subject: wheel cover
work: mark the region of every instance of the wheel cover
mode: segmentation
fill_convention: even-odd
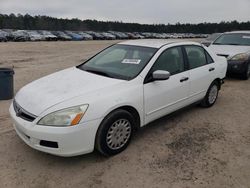
[[[107,144],[110,149],[115,150],[122,148],[128,141],[131,135],[131,126],[130,122],[126,119],[120,119],[116,121],[111,125],[111,126],[108,131],[106,136],[106,140]]]
[[[212,104],[216,101],[218,93],[218,87],[215,85],[213,85],[210,90],[208,97],[208,101],[211,105]]]

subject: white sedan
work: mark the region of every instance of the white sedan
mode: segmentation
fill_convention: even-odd
[[[177,42],[165,40],[134,40],[119,43],[105,49],[79,66],[66,69],[37,80],[23,87],[17,94],[10,107],[10,113],[13,119],[15,129],[20,138],[27,144],[35,149],[52,154],[62,156],[73,156],[91,152],[95,149],[105,155],[114,155],[124,150],[128,145],[136,129],[145,125],[152,121],[193,103],[199,102],[203,107],[210,107],[215,103],[227,69],[227,63],[225,58],[217,56],[204,46],[193,42]]]

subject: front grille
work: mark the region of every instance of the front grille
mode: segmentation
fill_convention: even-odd
[[[21,118],[30,122],[34,121],[35,120],[37,116],[34,115],[30,113],[25,110],[14,100],[13,102],[13,106],[16,113],[16,117],[17,116]]]
[[[227,58],[228,58],[229,55],[223,54],[218,54],[216,55],[221,56]]]

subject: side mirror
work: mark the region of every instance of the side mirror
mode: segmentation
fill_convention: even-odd
[[[166,80],[169,79],[170,75],[171,74],[167,71],[159,70],[157,70],[153,72],[152,75],[153,81],[157,81],[158,79],[158,81],[162,80]]]

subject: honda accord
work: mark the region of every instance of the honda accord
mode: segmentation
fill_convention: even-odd
[[[217,56],[201,44],[193,42],[177,42],[165,40],[155,40],[143,39],[123,42],[110,46],[80,65],[57,72],[32,82],[21,89],[16,95],[10,107],[10,112],[16,132],[22,140],[32,148],[55,155],[64,156],[73,156],[91,152],[95,149],[105,155],[114,155],[124,150],[128,145],[136,129],[141,127],[159,118],[191,104],[199,102],[203,107],[210,107],[215,103],[227,69],[226,58]]]

